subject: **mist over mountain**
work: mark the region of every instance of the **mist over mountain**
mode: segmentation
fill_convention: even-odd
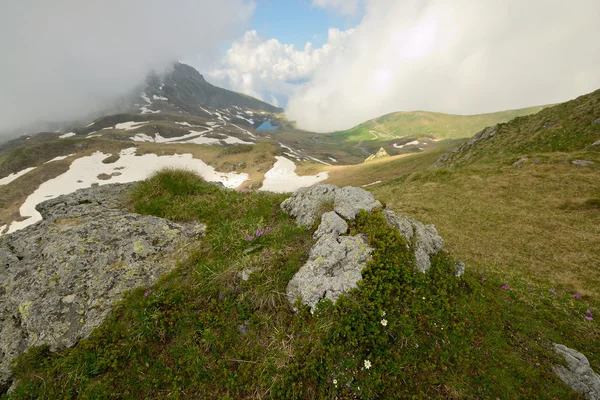
[[[246,0],[227,0],[216,3],[204,0],[179,0],[174,4],[157,0],[135,0],[124,2],[112,0],[84,4],[74,0],[60,0],[49,2],[26,0],[17,2],[0,2],[0,24],[3,33],[0,37],[0,48],[4,59],[0,66],[0,132],[14,133],[19,128],[31,129],[36,125],[44,125],[48,130],[54,122],[66,121],[97,114],[104,110],[121,107],[121,98],[143,82],[150,71],[163,72],[176,60],[202,55],[197,64],[208,63],[216,57],[218,48],[224,41],[232,39],[243,30],[254,9],[254,4]]]

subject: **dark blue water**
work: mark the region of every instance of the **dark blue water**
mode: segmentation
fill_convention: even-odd
[[[270,131],[277,130],[279,127],[275,125],[272,125],[270,120],[267,120],[256,129],[259,131]]]

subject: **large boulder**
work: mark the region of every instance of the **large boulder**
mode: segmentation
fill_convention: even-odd
[[[319,218],[324,212],[333,210],[346,219],[354,219],[357,213],[362,209],[369,211],[382,207],[381,203],[374,198],[372,194],[362,189],[355,187],[349,187],[339,188],[333,185],[325,184],[318,184],[313,186],[299,189],[281,204],[282,209],[289,214],[296,218],[296,223],[300,226],[311,227]]]
[[[553,369],[560,379],[566,384],[590,400],[600,400],[600,375],[594,372],[584,354],[560,344],[554,344],[554,348],[559,354],[563,356],[566,361],[568,366],[554,365]]]
[[[357,282],[362,278],[361,273],[367,262],[372,251],[363,236],[339,236],[335,234],[323,234],[310,251],[308,260],[293,277],[288,284],[286,292],[289,302],[293,305],[298,297],[314,311],[317,304],[323,297],[335,302],[340,295],[352,289],[357,287]]]
[[[135,214],[116,209],[126,202],[126,194],[132,185],[107,185],[83,190],[39,204],[38,208],[44,219],[38,223],[0,238],[0,393],[6,391],[11,382],[10,362],[33,345],[48,344],[53,351],[73,346],[102,323],[114,304],[120,300],[125,292],[137,287],[152,285],[164,274],[172,270],[180,259],[185,256],[184,247],[194,244],[204,233],[205,225],[179,224],[160,218]]]

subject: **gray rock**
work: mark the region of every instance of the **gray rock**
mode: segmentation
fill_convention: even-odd
[[[371,211],[378,208],[382,208],[382,204],[374,198],[374,196],[369,192],[363,189],[356,187],[343,187],[345,188],[338,189],[335,194],[334,205],[334,209],[338,214],[347,219],[354,219],[361,209],[362,210]]]
[[[442,238],[439,235],[434,225],[425,225],[420,222],[408,217],[398,216],[391,210],[387,209],[383,211],[383,215],[388,225],[394,227],[400,231],[413,247],[416,261],[416,269],[421,272],[426,273],[431,267],[430,257],[442,251],[444,243]]]
[[[362,236],[345,236],[339,237],[331,233],[330,235],[322,235],[310,252],[308,261],[301,267],[288,284],[286,292],[289,302],[293,305],[298,297],[314,311],[316,305],[322,298],[327,298],[334,302],[342,294],[357,286],[357,282],[362,278],[361,273],[372,251]]]
[[[573,160],[572,163],[573,164],[580,167],[585,167],[593,165],[594,163],[593,161],[583,160]]]
[[[599,140],[595,142],[590,146],[596,147],[600,146],[600,140]]]
[[[340,217],[335,211],[329,211],[331,212],[324,213],[321,218],[321,222],[318,228],[315,232],[313,236],[316,240],[317,239],[324,235],[329,234],[338,235],[345,234],[348,229],[348,225],[345,220]]]
[[[363,189],[354,187],[349,187],[339,188],[333,185],[325,184],[320,184],[305,188],[299,189],[281,204],[282,209],[289,214],[296,218],[296,223],[300,226],[311,227],[324,212],[333,210],[346,219],[354,219],[357,213],[362,209],[369,211],[382,206],[380,202],[375,199],[371,193]]]
[[[495,126],[488,127],[479,132],[475,135],[467,142],[460,146],[447,151],[438,158],[434,165],[436,167],[445,167],[449,166],[452,162],[454,158],[460,154],[468,153],[472,148],[482,141],[488,140],[494,137],[498,134],[498,125],[493,125]],[[467,154],[467,158],[471,156]]]
[[[122,298],[125,292],[136,287],[152,285],[164,274],[172,270],[187,253],[184,249],[204,234],[205,225],[179,224],[160,218],[129,213],[118,209],[124,204],[131,185],[106,185],[83,190],[42,203],[37,207],[44,219],[36,224],[0,238],[0,393],[7,389],[11,380],[10,361],[33,345],[48,344],[53,351],[73,346],[102,323],[113,305]]]
[[[600,118],[595,119],[593,122],[592,120],[592,125],[599,125],[600,123]]]
[[[309,187],[297,189],[289,198],[282,202],[281,207],[288,214],[296,218],[296,222],[298,226],[311,227],[324,211],[331,211],[326,208],[333,208],[333,203],[335,194],[338,189],[336,186],[325,184],[320,184]]]
[[[587,358],[581,353],[560,344],[554,344],[554,349],[565,358],[568,366],[554,365],[553,370],[563,382],[590,400],[600,400],[600,376],[593,371]]]
[[[457,277],[461,277],[464,273],[466,269],[466,266],[464,262],[460,261],[455,261],[454,268],[455,266],[455,276]]]

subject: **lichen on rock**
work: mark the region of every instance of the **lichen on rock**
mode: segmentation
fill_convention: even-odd
[[[298,298],[313,311],[320,300],[326,297],[335,303],[339,296],[358,286],[357,282],[363,278],[361,274],[367,263],[373,250],[368,244],[368,238],[364,235],[344,236],[349,228],[347,220],[353,220],[362,209],[371,212],[383,207],[371,194],[362,188],[352,187],[339,188],[332,185],[316,185],[312,187],[300,189],[282,203],[282,209],[296,218],[296,224],[311,228],[320,216],[321,221],[313,236],[317,241],[310,251],[309,258],[289,282],[286,291],[289,302],[293,306]],[[413,219],[396,215],[392,210],[384,209],[382,213],[388,225],[398,230],[407,241],[409,249],[413,249],[415,257],[415,269],[425,274],[431,267],[431,258],[443,250],[443,240],[433,225],[425,225]],[[455,276],[459,277],[464,273],[465,267],[464,263],[457,261],[455,265]],[[328,212],[321,204],[330,204],[334,210]]]
[[[586,398],[590,400],[600,400],[600,375],[593,371],[587,358],[581,353],[577,351],[560,344],[553,344],[554,348],[556,352],[563,356],[567,363],[567,367],[560,365],[553,366],[553,370],[562,381],[576,391],[582,394]]]
[[[0,392],[6,390],[11,381],[10,362],[33,345],[48,344],[53,351],[73,346],[102,323],[113,305],[121,299],[126,291],[142,286],[152,285],[164,274],[172,270],[185,253],[183,248],[192,244],[204,234],[205,225],[179,224],[160,218],[135,214],[121,210],[132,184],[120,185],[109,185],[86,189],[42,203],[37,207],[44,219],[36,224],[0,238],[0,350]]]

